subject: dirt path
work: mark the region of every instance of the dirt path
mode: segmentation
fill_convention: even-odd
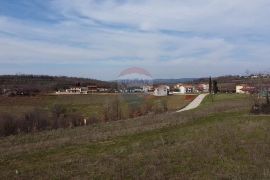
[[[197,108],[208,94],[200,94],[200,95],[196,97],[193,101],[184,108],[180,110],[176,111],[178,112],[181,112],[191,110]]]

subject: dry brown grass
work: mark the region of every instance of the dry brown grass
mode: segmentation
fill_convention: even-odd
[[[177,109],[180,109],[191,101],[191,99],[185,99],[185,96],[174,96],[158,97],[142,94],[92,94],[88,95],[76,95],[50,96],[46,95],[42,96],[20,97],[0,97],[0,136],[7,136],[17,134],[23,132],[34,132],[62,128],[76,127],[84,124],[84,119],[86,119],[86,124],[89,125],[102,122],[114,121],[124,119],[133,118],[149,114],[159,114],[164,112],[173,111]]]
[[[244,97],[236,97],[219,95],[213,104],[207,99],[199,109],[183,113],[169,113],[158,115],[150,115],[134,119],[98,124],[93,126],[53,131],[21,136],[12,136],[0,139],[0,173],[3,178],[16,179],[14,178],[27,179],[31,178],[40,179],[47,179],[56,178],[65,179],[69,178],[82,179],[195,179],[270,179],[270,156],[269,152],[270,146],[270,124],[268,116],[252,116],[248,114],[248,100]],[[18,169],[18,175],[14,172]]]
[[[173,110],[179,109],[188,104],[191,100],[185,98],[185,96],[175,96],[159,97],[157,98],[153,96],[149,96],[149,98],[145,98],[141,95],[129,95],[129,98],[121,98],[121,95],[117,94],[90,94],[88,95],[63,95],[59,96],[55,95],[44,95],[25,97],[10,97],[0,96],[0,113],[8,113],[15,114],[19,115],[30,111],[37,108],[48,110],[55,105],[61,105],[65,107],[70,110],[74,110],[79,112],[86,117],[90,117],[91,115],[95,115],[99,116],[102,112],[104,104],[107,103],[109,104],[117,98],[124,101],[123,105],[139,101],[143,103],[147,102],[153,104],[162,100],[166,101],[168,105],[168,110],[172,111]]]

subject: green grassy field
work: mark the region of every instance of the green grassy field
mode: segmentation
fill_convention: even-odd
[[[121,102],[123,109],[128,105],[134,103],[138,103],[138,105],[145,103],[149,103],[154,104],[160,101],[165,101],[168,107],[169,111],[180,109],[189,103],[192,99],[185,99],[185,96],[174,96],[160,97],[137,95],[131,95],[123,96],[116,94],[91,94],[89,95],[63,95],[59,96],[53,95],[48,95],[28,97],[6,97],[0,96],[0,113],[10,113],[19,115],[23,113],[28,112],[36,108],[40,108],[45,110],[49,110],[55,105],[62,105],[70,111],[76,111],[82,113],[86,118],[93,115],[100,116],[103,111],[104,104],[109,103],[118,98]]]
[[[199,108],[191,111],[180,113],[167,113],[156,115],[151,115],[130,119],[71,129],[62,129],[34,134],[11,136],[0,139],[0,176],[4,179],[27,179],[31,178],[40,179],[270,179],[270,117],[265,115],[256,116],[249,114],[249,99],[246,95],[215,95],[214,102],[208,97]]]

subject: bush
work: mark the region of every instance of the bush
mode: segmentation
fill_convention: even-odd
[[[253,105],[250,112],[254,114],[259,114],[261,110],[260,106],[258,104],[254,104],[256,105]]]
[[[25,114],[24,117],[20,123],[20,130],[27,133],[32,132],[48,129],[50,125],[50,120],[48,113],[42,111],[37,109],[34,110],[30,112]]]
[[[270,105],[268,104],[264,104],[260,105],[257,104],[253,105],[251,110],[250,112],[254,114],[270,114]]]
[[[59,118],[59,117],[67,112],[66,108],[62,105],[59,105],[58,104],[54,105],[51,109],[51,111],[54,117]]]
[[[84,124],[84,119],[82,115],[76,112],[66,113],[66,110],[61,106],[54,106],[52,110],[52,112],[48,112],[38,109],[25,113],[25,114],[18,118],[14,116],[5,114],[0,116],[0,136],[6,136],[19,133],[20,132],[28,133],[41,131],[44,130],[54,129],[61,128],[68,128],[85,125]]]
[[[114,99],[116,100],[106,102],[103,107],[103,119],[105,122],[110,121],[112,121],[122,119],[122,114],[121,103],[119,99]]]
[[[53,128],[57,129],[58,128],[70,128],[84,125],[84,119],[79,113],[73,112],[71,113],[70,113],[63,115],[56,119],[54,119],[54,123],[55,121]]]
[[[86,123],[87,125],[94,124],[98,123],[100,121],[96,116],[93,116],[89,117],[86,121]]]
[[[129,115],[130,118],[134,118],[142,115],[141,108],[140,109],[140,104],[136,103],[132,103],[134,104],[130,104],[128,105]]]
[[[270,114],[270,105],[268,104],[263,104],[261,108],[262,113],[266,114]]]
[[[167,101],[165,100],[159,100],[161,101],[157,101],[152,108],[153,112],[157,114],[165,112],[169,111],[168,110]]]
[[[7,135],[17,134],[18,130],[17,124],[16,120],[17,122],[16,118],[13,117],[9,115],[4,114],[6,115],[1,115],[0,118],[0,135],[3,136],[9,136]]]

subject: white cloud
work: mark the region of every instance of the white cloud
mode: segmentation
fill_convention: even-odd
[[[113,23],[129,25],[143,29],[166,29],[184,31],[212,32],[218,30],[229,34],[228,28],[234,31],[248,30],[253,29],[262,28],[270,25],[269,21],[267,21],[270,9],[270,2],[267,0],[259,0],[255,1],[249,0],[236,0],[232,1],[224,0],[190,0],[186,1],[172,0],[157,0],[135,1],[125,1],[125,3],[119,3],[119,1],[104,1],[97,3],[99,1],[71,0],[58,0],[53,3],[65,16],[70,17],[79,15],[107,23]]]
[[[270,14],[270,2],[266,0],[251,1],[247,0],[236,0],[232,1],[224,0],[217,1],[213,0],[150,0],[146,1],[138,0],[131,0],[119,3],[119,1],[71,0],[54,0],[50,6],[55,12],[63,15],[65,19],[61,21],[52,23],[38,23],[21,19],[17,19],[5,16],[0,16],[0,63],[12,63],[16,64],[25,63],[54,63],[101,64],[102,68],[112,67],[119,72],[123,67],[134,66],[141,66],[151,69],[155,75],[160,77],[203,76],[210,72],[217,74],[244,72],[245,69],[260,68],[270,65],[267,59],[270,46],[268,33],[270,28],[268,18]],[[254,42],[247,38],[248,35],[259,37],[265,41]],[[162,30],[168,30],[165,34]]]

